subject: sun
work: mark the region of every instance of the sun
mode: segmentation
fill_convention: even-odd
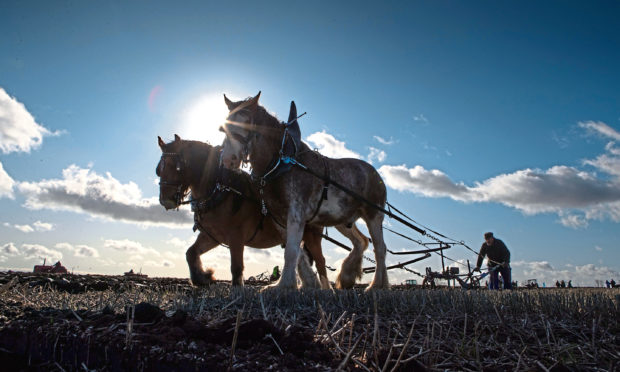
[[[219,131],[219,127],[223,124],[228,114],[228,110],[226,106],[222,95],[214,94],[209,94],[201,97],[192,103],[184,110],[178,132],[182,139],[206,141],[213,145],[218,145],[222,143],[225,135]]]

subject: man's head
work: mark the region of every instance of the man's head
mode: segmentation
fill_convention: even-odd
[[[494,237],[492,232],[488,232],[484,234],[484,238],[486,242],[488,245],[492,245],[494,241]]]

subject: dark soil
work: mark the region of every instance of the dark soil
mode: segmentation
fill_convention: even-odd
[[[545,291],[494,293],[481,291],[429,290],[398,288],[369,295],[358,289],[348,291],[307,291],[259,293],[251,284],[242,289],[234,289],[224,282],[207,289],[192,288],[186,279],[34,274],[26,273],[0,273],[0,369],[10,371],[198,371],[264,371],[334,371],[342,364],[344,370],[390,370],[394,367],[400,371],[451,370],[529,370],[578,371],[584,370],[613,371],[620,366],[619,336],[620,290]]]

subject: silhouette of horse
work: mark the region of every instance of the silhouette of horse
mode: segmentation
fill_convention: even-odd
[[[158,142],[162,151],[162,155],[155,172],[160,178],[160,204],[168,210],[178,208],[190,190],[194,214],[195,226],[200,232],[194,244],[185,252],[193,285],[208,285],[215,281],[212,269],[204,270],[200,256],[219,245],[228,245],[231,256],[232,285],[243,285],[243,252],[246,245],[255,248],[267,248],[282,244],[283,241],[271,217],[262,215],[258,204],[252,200],[252,190],[249,180],[249,175],[243,172],[227,170],[219,166],[221,146],[214,147],[204,142],[183,140],[175,134],[175,140],[167,144],[158,136]],[[317,270],[320,275],[320,283],[312,270],[305,254],[299,262],[300,277],[303,286],[328,289],[330,285],[326,274],[325,261],[321,248],[321,227],[308,227],[303,237],[305,246],[316,263]]]
[[[350,288],[362,274],[362,258],[369,241],[353,224],[360,217],[367,225],[373,242],[376,264],[375,276],[368,289],[388,288],[389,284],[385,262],[386,248],[383,238],[382,225],[384,214],[369,204],[385,207],[386,199],[386,188],[376,169],[366,162],[358,159],[332,159],[313,151],[301,141],[295,105],[292,101],[288,124],[282,123],[258,104],[260,93],[256,96],[242,101],[232,102],[224,95],[225,101],[230,111],[227,121],[221,129],[227,134],[223,145],[222,160],[224,166],[231,169],[238,168],[242,161],[249,161],[253,170],[253,175],[262,191],[262,200],[264,207],[284,228],[280,228],[286,236],[285,260],[280,281],[275,285],[286,288],[295,288],[295,267],[299,254],[299,246],[305,226],[334,226],[354,243],[354,248],[342,264],[336,283],[338,288]]]

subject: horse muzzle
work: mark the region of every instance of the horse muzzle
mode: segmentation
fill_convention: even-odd
[[[166,210],[175,209],[179,206],[175,200],[167,199],[162,199],[160,196],[160,203]]]

